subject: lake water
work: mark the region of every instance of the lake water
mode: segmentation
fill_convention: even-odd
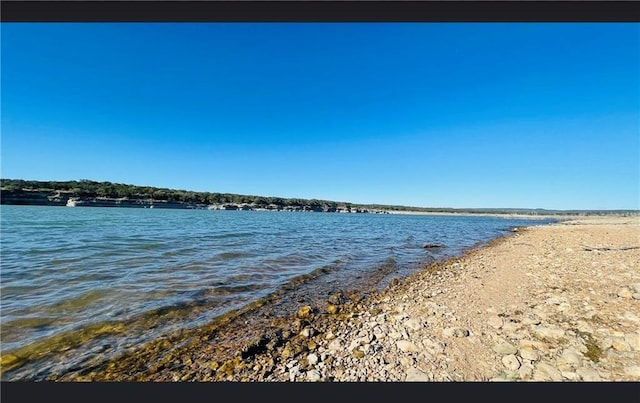
[[[318,295],[340,289],[364,286],[382,288],[392,278],[410,274],[433,260],[455,255],[506,233],[512,227],[544,224],[551,220],[480,216],[457,216],[189,210],[117,208],[18,206],[1,205],[0,333],[2,354],[40,359],[40,372],[63,368],[49,352],[77,350],[77,355],[91,354],[98,338],[113,354],[162,334],[182,328],[202,325],[218,316],[275,292],[293,280],[312,273],[320,274],[322,286],[313,288]],[[424,249],[424,243],[443,244],[444,248]],[[15,371],[7,379],[31,376]],[[65,363],[71,363],[73,356],[66,355]]]

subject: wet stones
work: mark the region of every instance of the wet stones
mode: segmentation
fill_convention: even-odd
[[[337,306],[346,303],[348,299],[340,292],[329,296],[327,300],[329,304]]]
[[[336,305],[332,304],[328,304],[326,309],[329,314],[336,314],[339,312],[340,308]]]
[[[301,307],[298,311],[297,310],[296,316],[301,319],[310,319],[313,313],[313,309],[309,305]]]

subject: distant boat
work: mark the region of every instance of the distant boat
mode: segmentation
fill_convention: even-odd
[[[69,198],[66,204],[67,207],[76,207],[77,205],[77,200],[73,198]]]

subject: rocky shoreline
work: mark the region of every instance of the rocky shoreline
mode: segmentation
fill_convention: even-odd
[[[117,358],[106,364],[50,380],[218,381],[339,381],[640,381],[640,217],[593,217],[522,229],[463,256],[436,263],[405,279],[393,281],[390,287],[366,298],[338,293],[330,296],[323,307],[301,306],[293,318],[273,318],[258,307],[246,316],[242,315],[198,332],[181,341],[165,339],[127,358]]]

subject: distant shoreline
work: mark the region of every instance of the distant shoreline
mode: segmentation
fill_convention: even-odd
[[[550,218],[559,219],[567,219],[576,218],[576,215],[563,214],[565,215],[557,214],[527,214],[519,213],[497,212],[493,213],[489,212],[485,213],[463,212],[432,212],[410,211],[390,211],[389,214],[406,215],[423,215],[454,216],[481,216],[502,217],[515,218],[538,219],[546,219]],[[587,215],[597,215],[594,212]]]
[[[537,212],[527,213],[522,212],[494,211],[481,212],[464,210],[456,211],[429,211],[353,208],[346,210],[339,209],[331,211],[294,206],[284,206],[276,208],[264,208],[247,205],[228,204],[224,207],[212,205],[196,205],[178,202],[170,202],[161,200],[127,199],[115,199],[107,200],[99,198],[82,200],[81,202],[71,199],[66,202],[70,204],[36,202],[5,200],[0,199],[0,205],[27,206],[72,207],[117,208],[134,208],[169,209],[227,211],[285,212],[318,213],[374,214],[408,215],[445,216],[469,216],[538,219],[552,219],[567,220],[582,217],[630,217],[639,216],[640,212],[630,211],[606,210],[598,211],[551,213],[541,213]]]
[[[619,216],[633,216],[640,215],[640,210],[619,209],[613,210],[552,210],[536,208],[459,208],[437,207],[418,207],[398,205],[368,204],[325,200],[278,197],[190,191],[85,180],[75,181],[36,181],[0,178],[0,204],[9,205],[28,205],[90,207],[160,208],[181,209],[271,211],[325,212],[430,215],[502,216],[517,217],[565,217],[610,215]]]

